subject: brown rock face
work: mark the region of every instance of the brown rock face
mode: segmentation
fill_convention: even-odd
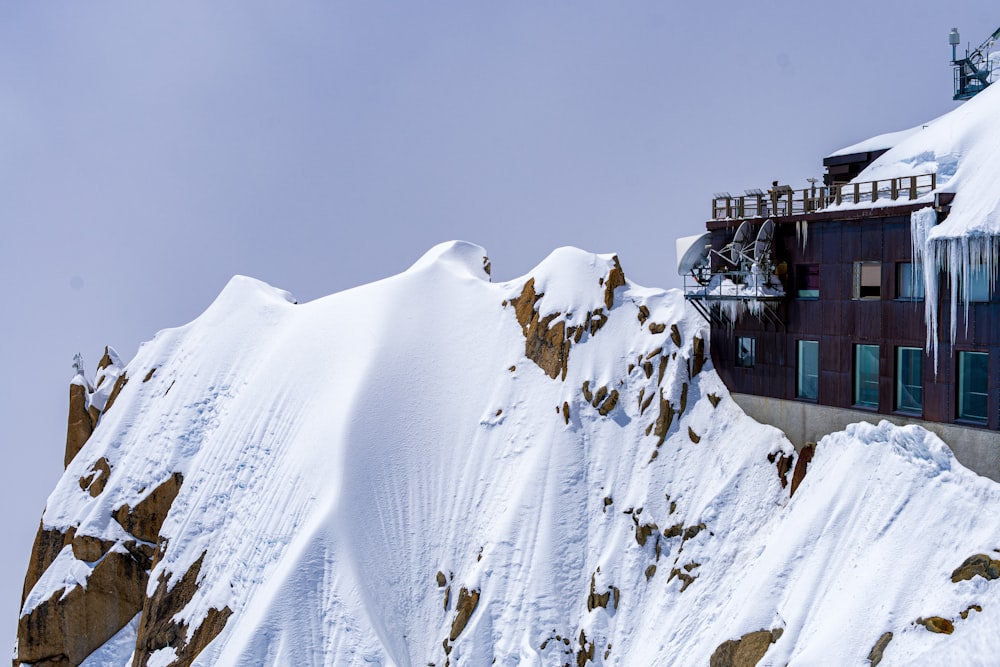
[[[454,642],[465,628],[477,606],[480,598],[480,591],[476,590],[470,591],[464,587],[460,589],[457,605],[457,615],[453,622],[450,634],[450,641]]]
[[[793,473],[790,491],[790,497],[792,497],[806,475],[808,465],[815,453],[815,445],[811,443],[805,446],[799,453],[798,459],[796,461]]]
[[[87,388],[77,384],[70,384],[70,395],[67,437],[64,461],[64,467],[67,467],[89,438],[93,431],[94,424],[87,408]]]
[[[1000,560],[993,560],[988,555],[982,554],[977,554],[968,558],[952,573],[951,580],[956,583],[963,580],[969,580],[977,576],[981,576],[988,580],[992,580],[1000,578]]]
[[[110,410],[128,381],[127,373],[123,371],[117,378],[113,387],[105,404],[103,412],[106,413]]]
[[[77,585],[66,593],[63,588],[19,619],[17,662],[78,665],[92,652],[106,642],[123,627],[141,610],[148,574],[129,553],[110,552],[101,559],[91,572],[86,588]]]
[[[730,640],[722,643],[716,650],[710,658],[710,667],[754,667],[766,653],[770,645],[778,640],[784,631],[779,628],[772,630],[762,630],[749,633],[737,640]]]
[[[59,553],[68,542],[67,535],[57,530],[46,530],[41,522],[35,538],[24,582],[22,597],[22,606],[28,594],[42,575],[56,558]]]
[[[928,618],[921,618],[917,619],[917,623],[924,626],[930,632],[945,634],[952,634],[954,631],[954,625],[950,620],[937,616],[933,616]]]
[[[620,265],[618,257],[614,255],[613,260],[614,266],[610,272],[604,283],[605,293],[605,302],[606,308],[610,311],[614,304],[614,290],[619,287],[623,287],[626,283],[624,273]]]
[[[885,632],[879,638],[869,653],[868,658],[872,667],[874,667],[880,663],[883,657],[884,652],[893,637],[893,632]]]
[[[550,327],[552,322],[561,313],[553,313],[542,318],[534,308],[535,304],[542,295],[534,292],[534,279],[530,278],[526,283],[519,298],[510,300],[515,308],[515,314],[525,336],[525,354],[549,376],[554,379],[560,376],[565,379],[571,342],[567,339],[565,322],[560,322]]]
[[[133,508],[126,504],[115,510],[112,517],[128,532],[144,542],[157,543],[160,528],[172,504],[178,493],[184,477],[181,473],[174,473]]]
[[[210,609],[201,625],[191,633],[187,623],[174,620],[174,616],[185,608],[196,592],[198,579],[205,555],[204,551],[176,584],[168,589],[169,575],[161,573],[155,593],[142,604],[142,616],[139,627],[133,667],[145,667],[152,652],[172,646],[177,657],[169,667],[188,667],[199,653],[222,631],[232,612],[227,606],[221,610]]]
[[[79,478],[80,489],[87,490],[91,497],[96,497],[101,494],[106,486],[111,470],[110,464],[105,457],[101,457],[95,462],[86,476]]]

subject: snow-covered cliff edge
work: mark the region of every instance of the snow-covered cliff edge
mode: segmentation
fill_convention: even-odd
[[[821,440],[808,469],[779,432],[741,414],[705,357],[707,329],[678,294],[632,285],[613,256],[560,248],[522,279],[491,284],[485,250],[459,241],[438,246],[398,276],[304,304],[258,281],[235,277],[203,315],[186,326],[160,332],[122,369],[113,364],[113,400],[97,400],[92,433],[84,434],[45,510],[27,580],[14,663],[79,665],[655,665],[814,664],[864,665],[876,650],[883,664],[985,664],[1000,648],[1000,583],[995,582],[1000,533],[999,486],[962,468],[942,443],[919,428],[863,425]]]

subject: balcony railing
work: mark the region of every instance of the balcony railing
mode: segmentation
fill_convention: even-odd
[[[762,218],[781,216],[804,215],[842,204],[875,204],[880,201],[916,200],[936,189],[936,173],[927,174],[872,181],[809,187],[797,190],[785,185],[778,185],[767,191],[752,190],[741,196],[734,196],[727,193],[716,193],[712,203],[712,220]]]

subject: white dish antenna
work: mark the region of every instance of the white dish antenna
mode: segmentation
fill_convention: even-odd
[[[752,255],[754,261],[760,263],[769,260],[773,243],[774,223],[772,219],[768,219],[762,225],[753,244]]]
[[[706,232],[701,234],[676,239],[676,245],[678,261],[678,275],[686,276],[705,264],[711,247],[711,232]]]
[[[738,265],[745,259],[744,250],[748,244],[752,242],[753,234],[752,227],[748,221],[744,221],[739,226],[730,247],[730,255],[729,259],[731,264]]]

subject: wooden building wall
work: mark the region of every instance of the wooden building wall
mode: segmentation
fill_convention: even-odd
[[[796,400],[796,391],[797,340],[819,340],[819,382],[817,404],[888,414],[894,412],[896,388],[896,348],[900,346],[925,348],[924,301],[897,300],[897,262],[912,262],[909,211],[889,217],[872,217],[849,220],[828,219],[810,222],[804,249],[792,221],[778,221],[775,242],[776,262],[787,262],[788,270],[783,280],[788,297],[776,310],[786,326],[784,332],[745,313],[732,328],[712,328],[711,348],[716,369],[733,392]],[[970,304],[968,330],[962,317],[963,304],[959,304],[958,336],[953,350],[948,340],[950,303],[946,279],[941,286],[938,372],[932,355],[923,354],[923,413],[915,417],[942,422],[956,422],[958,394],[957,379],[958,349],[989,353],[989,402],[987,428],[1000,429],[1000,301],[994,288],[991,303]],[[880,345],[878,409],[854,406],[854,344]],[[882,264],[880,300],[853,300],[853,270],[856,261],[877,261]],[[797,264],[820,264],[820,294],[818,299],[799,299],[795,297]],[[752,369],[735,366],[735,343],[737,335],[756,338],[756,360]],[[733,229],[717,226],[712,231],[713,248],[720,249],[732,238]]]

